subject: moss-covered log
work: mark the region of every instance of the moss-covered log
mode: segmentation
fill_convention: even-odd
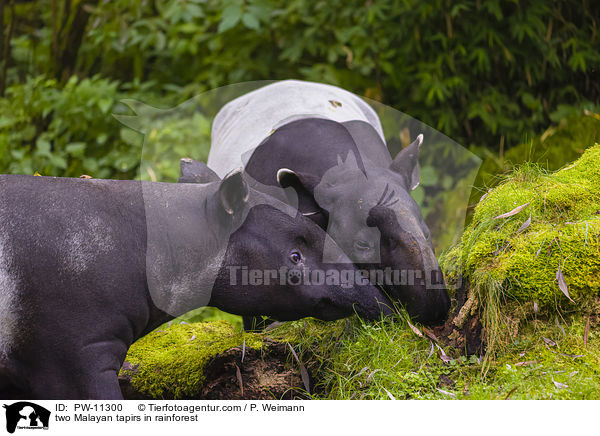
[[[153,332],[136,342],[130,349],[119,376],[122,391],[126,399],[282,399],[305,398],[304,387],[298,366],[293,364],[289,349],[285,342],[276,342],[257,334],[245,333],[237,330],[226,321],[218,321],[190,324],[179,324]]]

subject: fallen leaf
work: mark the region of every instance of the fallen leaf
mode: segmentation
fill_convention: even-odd
[[[536,257],[535,255],[536,259],[539,255],[543,247],[539,247],[541,248],[536,252]]]
[[[242,397],[243,395],[243,381],[240,369],[237,365],[238,364],[235,364],[236,370],[236,377],[239,385],[240,387]]]
[[[563,272],[562,274],[560,264],[556,274],[557,281],[558,279],[558,284],[560,289],[563,293],[571,302],[575,303],[570,297],[567,285],[565,279]]]
[[[431,340],[437,342],[439,342],[438,338],[436,336],[432,331],[425,327],[423,327],[423,331],[426,336]]]
[[[480,199],[478,203],[478,204],[482,202],[488,195],[492,190],[493,189],[489,189]]]
[[[531,222],[531,212],[529,216],[529,217],[521,226],[518,230],[517,233],[521,233],[522,232],[530,226]]]
[[[308,394],[310,394],[310,377],[307,370],[303,364],[300,364],[301,377],[305,388]]]
[[[514,363],[516,367],[527,366],[532,365],[537,363],[537,361],[534,360],[530,361],[526,361]]]
[[[264,331],[266,332],[274,329],[278,327],[284,323],[285,322],[278,321],[274,321],[274,322],[270,324],[266,327]]]
[[[454,393],[450,392],[437,388],[438,391],[443,394],[451,397],[452,398],[456,398],[456,395]]]
[[[442,348],[437,344],[435,344],[440,353],[439,356],[442,361],[446,363],[447,363],[453,360],[453,359],[446,355],[446,354]]]
[[[585,355],[580,355],[570,354],[560,353],[560,355],[572,358],[578,358],[585,357]]]
[[[374,374],[380,371],[382,371],[382,369],[376,369],[373,371],[367,376],[366,381],[368,383],[369,383],[371,379]]]
[[[529,202],[519,206],[508,212],[497,216],[492,219],[498,219],[507,218],[511,216],[515,215],[518,213],[530,204],[530,202]]]
[[[418,336],[421,337],[423,337],[423,335],[420,330],[415,327],[408,319],[407,322],[412,331]]]
[[[291,344],[288,343],[288,345],[291,351],[293,356],[298,363],[300,363],[299,359],[296,353]]]
[[[382,388],[386,393],[391,400],[396,400],[396,398],[386,389],[382,387]]]
[[[429,358],[433,354],[435,350],[433,341],[430,341],[430,349],[427,357]]]
[[[300,367],[301,377],[304,385],[307,392],[308,393],[310,394],[310,377],[307,370],[303,364],[302,364],[297,355],[291,344],[287,343],[295,359],[299,365]]]
[[[554,384],[557,388],[562,389],[568,388],[568,385],[563,383],[557,382],[552,378],[552,380]]]
[[[548,345],[548,346],[553,347],[557,345],[554,341],[548,338],[542,336],[543,341]]]

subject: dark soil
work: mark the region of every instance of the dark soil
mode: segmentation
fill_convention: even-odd
[[[467,300],[468,283],[463,282],[463,285],[457,290],[454,304],[449,316],[443,325],[435,327],[433,331],[437,337],[442,343],[455,351],[457,355],[464,355],[468,356],[475,355],[480,356],[485,354],[485,344],[483,341],[483,327],[480,318],[479,310],[474,314],[467,317],[460,328],[456,326],[454,321]]]

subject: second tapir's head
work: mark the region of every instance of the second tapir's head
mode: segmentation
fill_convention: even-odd
[[[326,264],[322,261],[323,246],[326,238],[325,231],[295,209],[271,196],[250,187],[241,171],[232,172],[221,181],[204,164],[189,160],[182,160],[182,176],[179,181],[185,183],[195,183],[213,180],[218,187],[207,203],[207,214],[218,220],[228,239],[208,304],[234,314],[249,316],[267,315],[280,320],[291,320],[309,316],[327,320],[345,317],[355,313],[371,320],[392,312],[389,302],[379,289],[364,280],[357,280],[358,270],[338,248],[338,263]],[[349,275],[353,285],[349,287]]]
[[[345,157],[338,156],[338,164],[327,170],[319,181],[309,175],[283,169],[278,172],[278,181],[283,186],[294,186],[299,194],[312,196],[315,210],[303,210],[304,214],[321,225],[326,224],[327,233],[348,256],[351,261],[363,268],[377,271],[374,276],[393,300],[402,302],[411,315],[421,322],[428,323],[438,322],[444,318],[449,308],[449,299],[438,262],[434,254],[429,230],[423,218],[419,207],[409,193],[418,186],[420,177],[417,159],[423,138],[420,134],[418,139],[400,152],[387,168],[371,164],[367,158],[359,155],[362,165],[358,165],[357,158],[351,150]],[[306,209],[311,203],[310,199],[301,199],[300,203]],[[328,256],[328,245],[325,249],[325,261]]]

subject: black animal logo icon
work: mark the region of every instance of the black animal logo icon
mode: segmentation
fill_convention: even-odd
[[[302,275],[301,271],[297,270],[289,270],[288,273],[288,279],[287,277],[288,284],[293,285],[298,285],[301,283],[302,279]]]
[[[6,409],[6,426],[8,433],[14,433],[17,427],[17,426],[25,428],[42,428],[47,429],[49,425],[49,420],[51,412],[43,407],[31,402],[18,402],[11,405],[6,405],[2,406]]]

